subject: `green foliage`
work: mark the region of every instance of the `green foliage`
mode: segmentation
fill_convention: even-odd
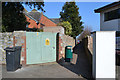
[[[26,26],[27,22],[24,14],[20,12],[23,11],[24,8],[21,3],[16,3],[18,2],[12,3],[14,2],[10,2],[6,3],[8,2],[3,2],[2,5],[2,26],[3,24],[2,28],[3,30],[1,31],[4,31],[6,27],[6,31],[11,32],[15,30],[25,30],[26,28]]]
[[[38,7],[38,9],[42,9],[43,10],[42,6],[44,6],[44,5],[43,1],[42,3],[37,3],[37,4],[34,2],[35,3],[31,2],[3,2],[2,5],[2,29],[3,33],[6,29],[7,32],[12,32],[16,30],[26,30],[26,25],[29,24],[26,20],[26,18],[23,12],[24,8],[22,5],[23,4],[25,4],[29,6],[30,8],[33,4],[35,6],[33,7]]]
[[[77,6],[75,2],[66,2],[62,8],[62,12],[61,10],[60,14],[62,21],[69,21],[71,23],[72,27],[72,32],[71,36],[75,38],[77,36],[82,32],[84,27],[82,26],[83,22],[81,20],[81,16],[79,16],[79,11],[78,13],[79,8]]]
[[[32,7],[33,5],[35,9],[36,7],[39,11],[40,9],[45,12],[44,8],[43,10],[44,4],[44,2],[39,2],[35,1],[37,2],[23,2],[23,4],[28,5],[32,10]]]
[[[81,40],[91,35],[92,28],[90,26],[86,26],[84,29],[84,30],[80,35],[78,38],[79,41],[83,41]]]
[[[67,21],[64,21],[62,22],[57,25],[64,27],[65,31],[65,34],[71,36],[72,32],[72,28],[71,24]]]
[[[2,25],[2,32],[6,32],[7,30],[6,31],[7,27],[7,26]]]

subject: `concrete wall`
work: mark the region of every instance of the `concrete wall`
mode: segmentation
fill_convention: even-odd
[[[118,5],[117,7],[114,7],[101,12],[100,15],[100,31],[116,31],[120,30],[120,26],[119,23],[120,25],[119,21],[120,19],[116,19],[108,21],[104,21],[104,13],[117,9],[118,9]]]
[[[94,33],[93,36],[93,77],[96,78],[113,78],[113,80],[114,80],[116,75],[114,74],[116,74],[115,69],[115,36],[116,38],[115,33],[115,31],[98,31]]]
[[[12,48],[13,44],[13,33],[0,33],[0,64],[6,64],[6,53],[4,49],[7,47],[10,47],[11,46]]]
[[[64,28],[61,26],[58,26],[54,27],[43,27],[43,32],[52,32],[57,33],[64,34]]]

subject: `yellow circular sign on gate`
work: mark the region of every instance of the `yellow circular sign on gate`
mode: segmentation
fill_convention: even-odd
[[[37,31],[37,35],[38,37],[38,33]]]
[[[50,45],[50,40],[47,38],[45,41],[45,45]]]

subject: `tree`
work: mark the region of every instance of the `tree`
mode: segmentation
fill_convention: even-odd
[[[92,28],[88,26],[86,26],[84,30],[79,36],[77,39],[77,40],[82,41],[82,39],[83,39],[91,35]]]
[[[3,33],[5,31],[11,32],[15,30],[26,30],[26,25],[29,24],[26,20],[26,18],[23,12],[24,8],[22,4],[26,4],[27,5],[31,8],[31,6],[37,7],[37,9],[42,9],[40,10],[44,11],[42,7],[43,5],[44,7],[44,3],[42,2],[39,3],[35,2],[2,2],[2,29]]]
[[[72,27],[70,23],[68,21],[64,21],[60,23],[57,25],[64,27],[65,31],[65,34],[71,36],[72,31]]]
[[[40,9],[45,12],[44,8],[43,10],[44,4],[44,2],[42,1],[40,2],[22,2],[22,4],[28,5],[31,9],[33,5],[35,9],[36,7],[39,11]]]
[[[84,27],[82,26],[83,22],[81,20],[81,16],[79,16],[79,11],[78,13],[79,8],[77,6],[75,2],[66,2],[62,8],[62,12],[61,10],[60,14],[62,21],[69,21],[71,23],[72,27],[72,35],[71,36],[75,38],[77,37],[75,36],[77,36],[82,32]]]

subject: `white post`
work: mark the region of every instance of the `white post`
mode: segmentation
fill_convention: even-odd
[[[116,39],[115,41],[116,37],[115,39],[116,35],[116,32],[114,31],[95,31],[97,32],[93,33],[93,77],[97,79],[104,78],[110,78],[115,79],[116,74],[115,67],[115,47]]]

